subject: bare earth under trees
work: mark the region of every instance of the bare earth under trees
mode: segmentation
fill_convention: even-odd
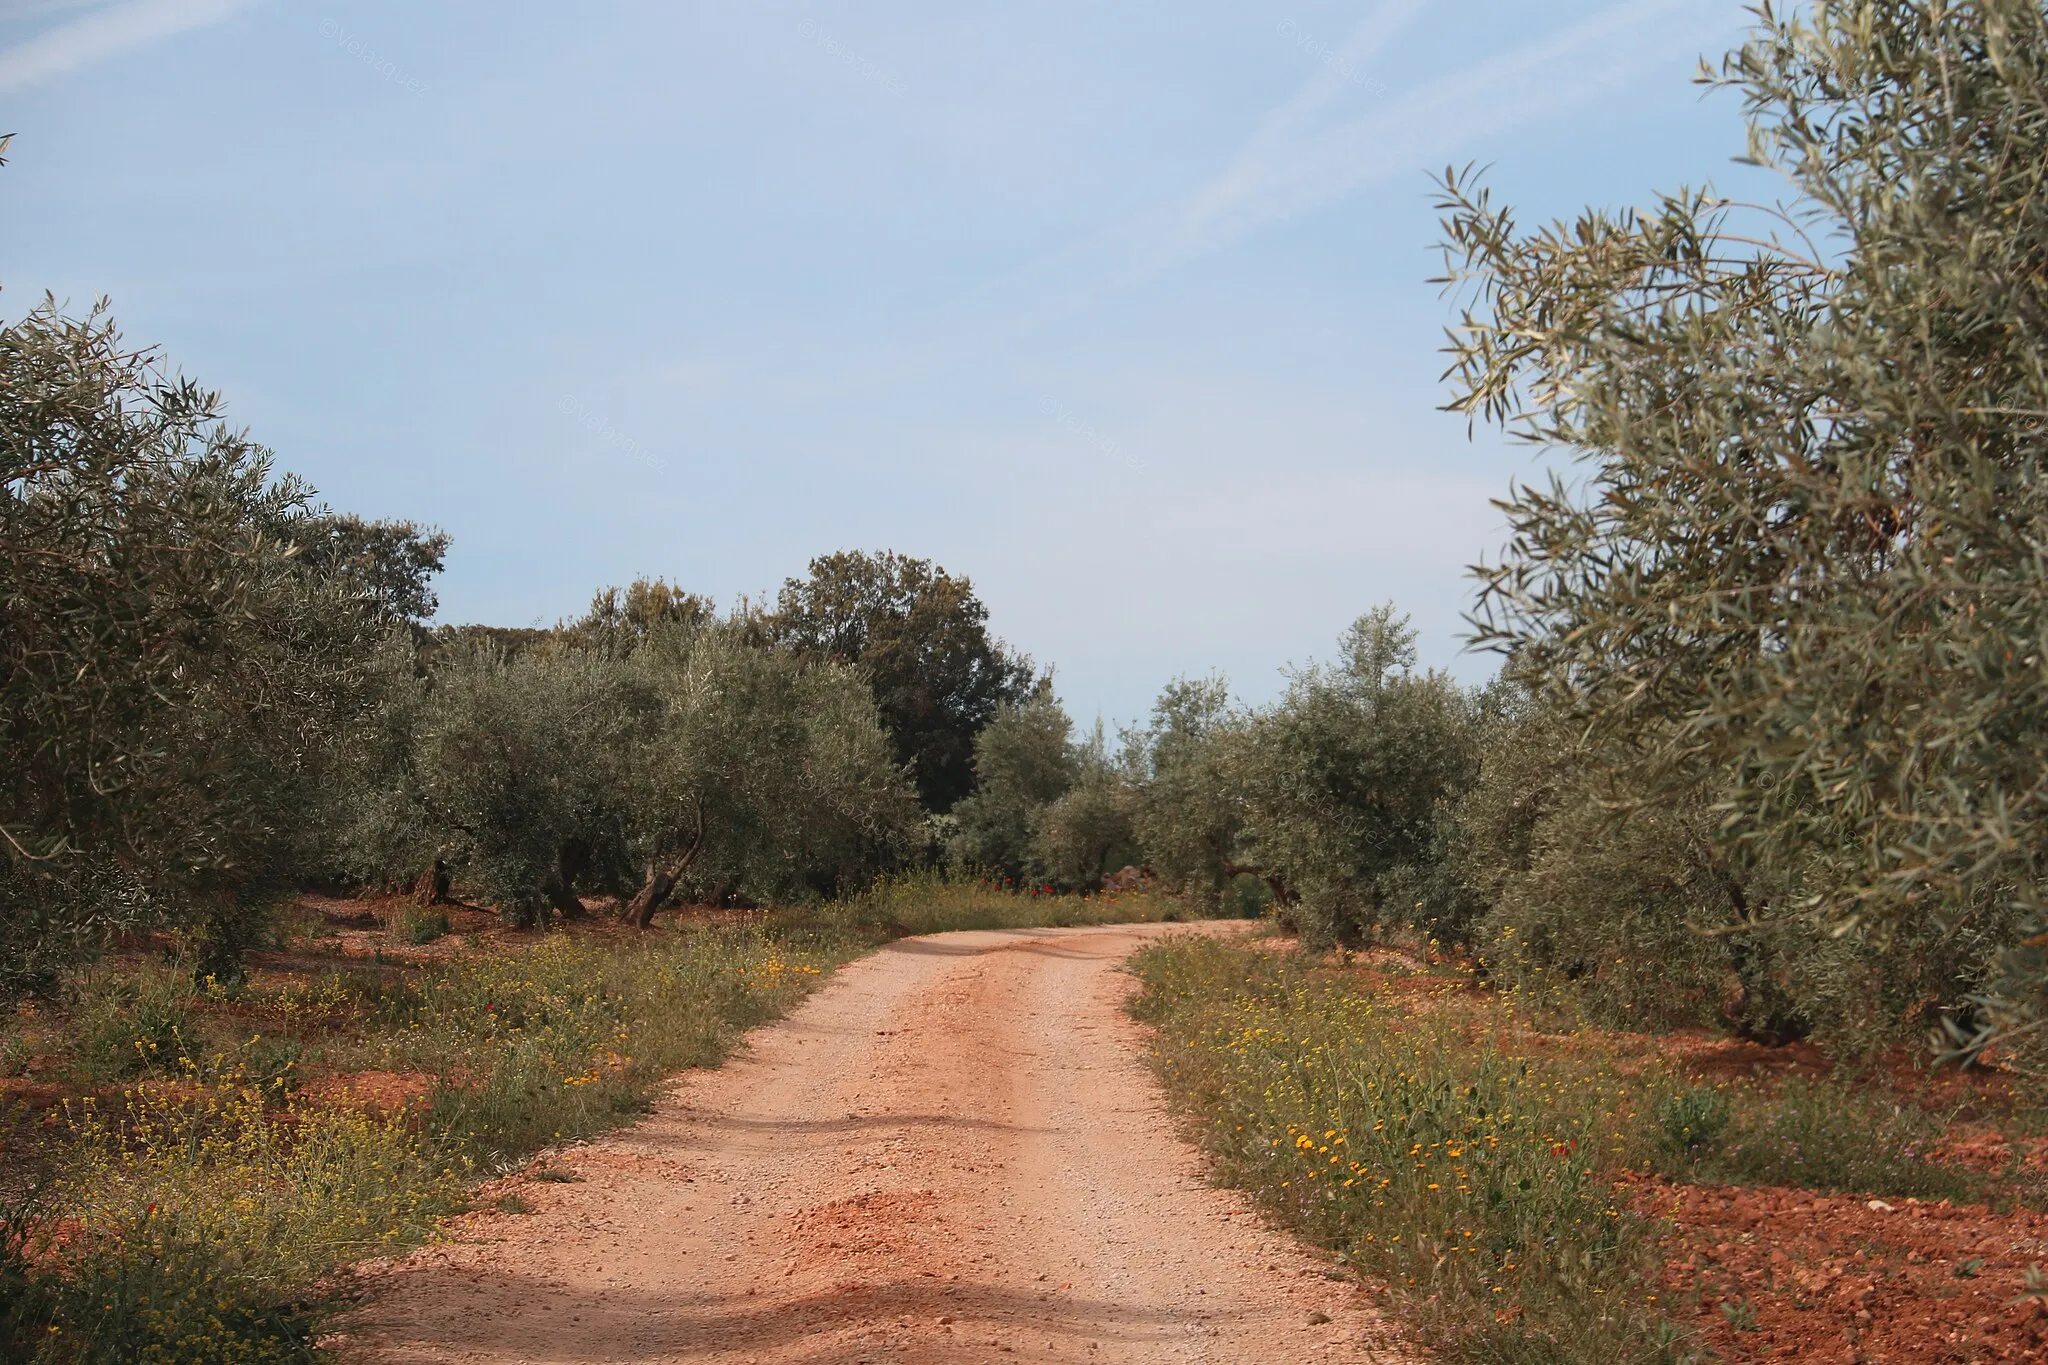
[[[1400,1359],[1370,1307],[1313,1256],[1263,1227],[1238,1196],[1205,1183],[1199,1158],[1179,1137],[1143,1060],[1144,1034],[1119,1008],[1130,982],[1116,966],[1162,926],[956,933],[901,941],[847,968],[785,1022],[760,1031],[731,1066],[686,1077],[645,1124],[558,1158],[556,1179],[507,1182],[532,1214],[479,1213],[458,1221],[452,1241],[419,1251],[377,1279],[349,1327],[346,1358],[374,1362],[794,1362],[1048,1360],[1115,1362]]]

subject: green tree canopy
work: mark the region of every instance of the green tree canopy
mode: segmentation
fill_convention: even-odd
[[[313,573],[335,581],[377,621],[421,627],[433,616],[439,604],[431,582],[442,570],[450,540],[446,533],[407,521],[375,521],[344,513],[324,513],[307,519],[296,535],[301,562]]]
[[[1178,679],[1163,688],[1147,725],[1121,735],[1123,764],[1133,790],[1133,830],[1149,864],[1169,888],[1212,905],[1234,871],[1243,816],[1242,796],[1234,773],[1235,753],[1250,719],[1247,713],[1231,705],[1224,678]]]
[[[987,612],[969,582],[927,562],[893,553],[840,552],[811,560],[808,577],[788,580],[766,625],[776,645],[806,658],[827,658],[858,666],[869,678],[875,701],[899,762],[910,764],[920,798],[928,810],[947,812],[973,788],[974,739],[1006,703],[1021,701],[1034,681],[1030,661],[1009,652],[986,631]]]
[[[976,789],[954,808],[959,828],[951,853],[962,867],[1020,879],[1040,876],[1037,842],[1041,816],[1046,807],[1065,796],[1075,781],[1078,765],[1072,742],[1072,723],[1047,682],[1020,703],[1006,705],[976,737],[974,753]]]
[[[1433,857],[1440,804],[1469,784],[1476,764],[1469,700],[1444,674],[1415,671],[1414,631],[1388,605],[1363,616],[1345,633],[1341,662],[1296,672],[1281,703],[1256,717],[1237,750],[1233,774],[1243,802],[1238,857],[1300,901],[1296,913],[1310,941],[1353,943],[1382,922],[1410,923],[1412,906],[1387,907],[1391,877],[1427,865]]]
[[[828,661],[802,665],[792,656],[758,648],[747,621],[658,626],[630,659],[632,672],[655,707],[649,731],[631,759],[625,790],[630,794],[632,849],[645,874],[631,912],[644,925],[679,884],[707,893],[738,892],[756,900],[797,900],[856,887],[902,856],[919,815],[908,779],[894,762],[864,678],[847,665]]]
[[[1466,179],[1453,177],[1445,197],[1451,273],[1476,295],[1453,339],[1456,408],[1578,457],[1581,468],[1511,498],[1512,548],[1486,576],[1482,629],[1600,740],[1635,755],[1645,797],[1703,785],[1719,837],[1759,865],[1800,872],[1778,899],[1745,898],[1732,929],[1794,914],[1878,939],[1922,922],[1969,926],[2012,905],[2039,913],[2048,828],[2048,524],[2048,274],[2048,15],[2036,0],[1817,0],[1804,19],[1760,7],[1758,32],[1716,78],[1747,101],[1751,158],[1783,174],[1793,202],[1768,212],[1688,189],[1635,213],[1596,212],[1527,233]],[[2037,954],[2002,1001],[2008,1015],[2039,1007],[2048,977]]]
[[[365,705],[366,661],[381,625],[343,578],[307,569],[300,550],[321,524],[303,484],[273,475],[270,454],[221,422],[219,398],[168,372],[154,352],[127,349],[102,306],[81,320],[64,317],[48,302],[0,332],[0,771],[0,837],[7,859],[5,911],[50,926],[60,901],[88,923],[122,902],[201,929],[210,942],[227,945],[244,916],[307,864],[315,840],[304,818],[342,729]],[[100,895],[110,883],[134,889],[127,898]],[[66,892],[83,875],[89,895]]]

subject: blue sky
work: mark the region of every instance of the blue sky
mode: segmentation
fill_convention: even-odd
[[[1282,664],[1327,654],[1351,617],[1390,598],[1415,615],[1425,660],[1478,680],[1492,661],[1461,651],[1469,566],[1500,543],[1497,497],[1532,457],[1437,410],[1445,395],[1430,170],[1475,160],[1527,221],[1708,179],[1739,188],[1740,106],[1688,83],[1699,58],[1739,41],[1747,16],[1733,0],[1381,0],[1377,3],[795,4],[598,3],[575,5],[0,0],[0,129],[18,134],[0,184],[0,309],[13,317],[47,291],[79,308],[106,294],[132,340],[155,342],[336,507],[439,524],[454,536],[442,618],[526,625],[578,612],[598,586],[658,574],[722,600],[771,590],[816,552],[890,546],[972,576],[1004,638],[1049,664],[1077,717],[1137,718],[1166,678],[1220,668],[1249,700],[1276,692]]]

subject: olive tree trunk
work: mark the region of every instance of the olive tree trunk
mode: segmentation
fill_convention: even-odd
[[[693,802],[694,832],[686,849],[675,860],[650,865],[646,881],[625,909],[624,917],[642,929],[651,927],[655,914],[674,891],[676,885],[700,852],[705,836],[705,827],[701,799]]]
[[[575,883],[589,861],[590,849],[582,839],[572,838],[558,846],[554,871],[545,881],[543,890],[550,904],[564,920],[578,920],[587,917],[587,912],[574,891]]]
[[[450,903],[451,878],[444,856],[437,854],[429,867],[422,871],[414,882],[411,894],[415,903],[424,907]]]

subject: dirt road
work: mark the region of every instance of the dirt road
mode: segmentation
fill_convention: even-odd
[[[1119,1009],[1130,982],[1116,964],[1162,926],[1112,928],[951,934],[901,941],[845,969],[785,1022],[760,1030],[727,1068],[686,1076],[646,1123],[560,1158],[580,1182],[518,1184],[532,1214],[475,1214],[461,1221],[452,1241],[419,1252],[380,1278],[345,1339],[347,1359],[379,1362],[817,1362],[908,1361],[1265,1362],[1396,1358],[1364,1302],[1320,1262],[1269,1231],[1231,1194],[1205,1185],[1198,1156],[1178,1138],[1142,1056],[1143,1034]]]

